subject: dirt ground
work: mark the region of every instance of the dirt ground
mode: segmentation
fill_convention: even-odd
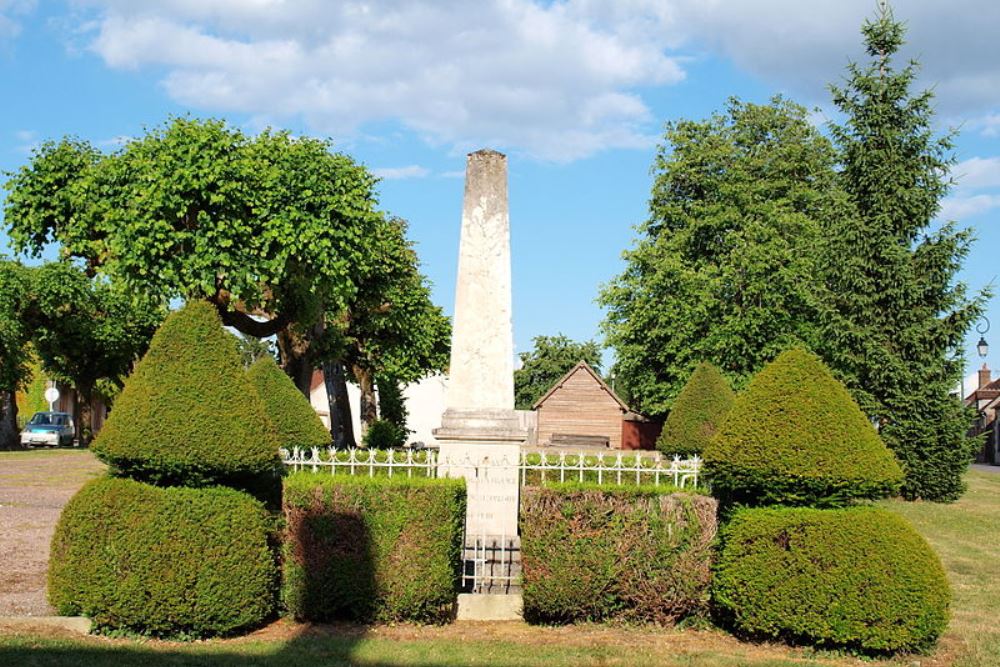
[[[59,449],[55,450],[32,450],[21,452],[0,452],[0,616],[40,616],[54,613],[46,601],[46,574],[50,540],[63,506],[84,483],[100,473],[105,468],[86,450]]]

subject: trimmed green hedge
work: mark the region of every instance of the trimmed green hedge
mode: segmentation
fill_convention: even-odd
[[[269,542],[273,539],[273,520],[258,501],[243,493],[225,488],[161,488],[125,479],[102,478],[89,483],[66,504],[52,542],[49,570],[49,601],[61,614],[89,616],[98,628],[128,630],[162,636],[185,635],[204,636],[230,633],[262,623],[275,611],[278,568]]]
[[[281,370],[271,356],[267,355],[257,360],[247,371],[249,377],[262,401],[268,417],[276,427],[281,445],[286,448],[299,447],[307,448],[331,446],[331,436],[309,401],[297,388],[285,372]]]
[[[702,614],[707,610],[713,542],[716,531],[716,503],[711,497],[682,494],[666,494],[650,488],[596,488],[575,484],[523,490],[521,517],[524,616],[530,622],[557,623],[610,620],[671,623],[688,616]]]
[[[818,357],[802,349],[793,349],[783,353],[753,377],[746,390],[738,395],[727,418],[704,451],[705,471],[715,494],[726,507],[733,504],[762,505],[773,504],[835,506],[846,504],[856,499],[873,499],[893,494],[899,489],[903,475],[898,463],[844,386],[836,380]]]
[[[742,633],[757,637],[779,638],[821,646],[842,647],[877,652],[926,649],[947,628],[949,588],[941,562],[926,542],[905,520],[888,511],[867,506],[836,510],[796,508],[751,509],[737,512],[721,533],[722,546],[713,584],[713,600],[723,620]]]
[[[735,395],[727,381],[714,365],[702,362],[697,366],[673,404],[655,447],[664,454],[688,457],[701,454],[712,438],[731,408]]]
[[[149,350],[128,379],[105,425],[91,448],[120,475],[157,484],[198,486],[216,484],[253,488],[262,477],[274,480],[281,471],[277,430],[265,414],[264,406],[244,370],[234,337],[225,332],[214,306],[198,300],[171,314],[153,337]]]
[[[459,581],[466,506],[465,480],[334,476],[320,473],[294,473],[285,479],[284,508],[286,522],[282,600],[296,619],[314,621],[347,620],[359,622],[393,621],[441,622],[450,619]]]

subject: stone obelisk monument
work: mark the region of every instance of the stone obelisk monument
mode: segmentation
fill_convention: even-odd
[[[506,156],[493,150],[480,150],[468,155],[464,196],[449,379],[441,428],[434,432],[440,444],[441,474],[466,477],[468,493],[467,535],[472,536],[516,536],[518,509],[518,469],[520,446],[527,438],[514,410],[510,240]]]

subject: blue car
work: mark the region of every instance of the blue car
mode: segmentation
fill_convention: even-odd
[[[75,430],[73,420],[70,414],[62,412],[39,412],[34,414],[21,433],[20,438],[22,446],[37,446],[41,445],[54,446],[72,445],[74,441]]]

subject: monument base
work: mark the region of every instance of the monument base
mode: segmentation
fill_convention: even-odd
[[[527,431],[521,427],[517,414],[514,410],[500,409],[455,409],[449,408],[442,414],[442,426],[434,431],[434,437],[439,441],[480,442],[490,442],[512,444],[520,444],[527,440]]]
[[[520,443],[503,442],[463,441],[444,441],[440,443],[438,462],[438,476],[456,478],[461,477],[466,480],[467,496],[466,533],[468,538],[481,537],[499,538],[516,536],[518,531]]]
[[[523,600],[521,594],[511,595],[484,595],[460,594],[458,598],[456,620],[461,621],[497,621],[522,620]]]

